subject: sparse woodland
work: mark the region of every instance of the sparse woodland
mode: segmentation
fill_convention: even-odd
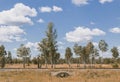
[[[4,45],[1,45],[0,48],[0,67],[3,68],[14,68],[15,65],[19,65],[23,64],[22,68],[26,68],[26,66],[30,68],[34,68],[30,65],[36,66],[35,68],[61,68],[60,65],[68,65],[64,67],[71,68],[106,68],[103,66],[108,65],[108,68],[111,68],[112,65],[112,68],[119,68],[120,59],[119,56],[119,52],[117,48],[118,47],[113,46],[113,48],[109,49],[109,46],[105,40],[100,40],[97,48],[94,44],[90,41],[85,45],[84,46],[80,44],[76,43],[74,45],[71,49],[71,47],[67,47],[65,50],[64,58],[61,58],[61,54],[58,51],[57,37],[58,35],[53,23],[49,23],[47,29],[45,33],[46,33],[45,37],[38,43],[38,51],[41,53],[37,57],[31,58],[31,52],[30,48],[27,47],[23,44],[21,44],[19,48],[18,48],[16,53],[18,58],[12,58],[12,54],[11,52],[6,50]],[[110,50],[112,54],[112,57],[110,58],[106,58],[104,57],[104,53],[108,51],[109,50]],[[73,52],[76,56],[76,57],[73,56]],[[32,67],[29,67],[30,66]]]

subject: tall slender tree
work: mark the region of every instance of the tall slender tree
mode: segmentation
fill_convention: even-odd
[[[0,64],[1,68],[4,68],[5,66],[5,61],[6,63],[5,59],[5,55],[7,55],[4,45],[1,45],[0,48]]]
[[[45,39],[41,39],[43,40],[39,43],[38,44],[39,47],[38,48],[44,58],[46,67],[47,68],[48,61],[49,57],[48,47],[48,43],[46,38],[43,38]]]
[[[71,48],[67,47],[65,53],[65,58],[69,66],[70,69],[71,66],[71,59],[73,54],[71,50]]]
[[[108,49],[108,44],[104,41],[106,40],[100,40],[99,43],[99,49],[100,49],[102,53],[100,59],[101,57],[100,61],[101,59],[101,65],[102,67],[103,60],[102,56],[103,58],[103,53],[107,51]]]
[[[8,51],[7,56],[7,61],[9,64],[12,63],[12,55],[10,51]]]
[[[31,51],[30,48],[26,47],[22,44],[21,45],[17,50],[17,55],[18,57],[22,57],[23,59],[23,66],[25,69],[26,58],[30,56]]]
[[[86,52],[90,58],[91,62],[91,69],[93,66],[92,67],[93,62],[93,58],[94,48],[94,44],[93,46],[92,42],[89,42],[86,46]]]
[[[47,49],[48,47],[49,56],[51,63],[51,68],[54,68],[55,59],[54,59],[58,49],[57,48],[57,43],[56,38],[57,40],[57,34],[56,29],[52,28],[54,27],[53,23],[50,22],[48,25],[48,30],[47,28],[46,34],[47,38],[46,36],[47,40],[47,45],[48,43]]]

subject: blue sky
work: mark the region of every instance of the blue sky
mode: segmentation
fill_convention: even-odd
[[[103,39],[108,43],[109,47],[109,49],[113,47],[113,46],[117,46],[120,50],[120,36],[119,38],[120,32],[120,0],[10,0],[8,3],[8,0],[0,0],[0,44],[4,44],[6,48],[7,51],[11,51],[14,57],[16,57],[16,48],[18,48],[21,44],[25,44],[26,46],[31,48],[32,52],[32,56],[36,56],[39,53],[36,48],[37,47],[37,43],[41,41],[45,36],[45,32],[47,28],[47,24],[50,22],[54,22],[54,27],[57,29],[58,37],[57,39],[59,47],[59,51],[62,55],[63,58],[64,52],[66,47],[73,47],[74,43],[78,43],[81,45],[85,45],[87,41],[92,41],[96,47],[99,41],[99,40]],[[110,57],[111,55],[110,51],[108,51],[105,55],[105,57]]]

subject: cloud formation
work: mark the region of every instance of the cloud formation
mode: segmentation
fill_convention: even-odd
[[[37,22],[42,23],[44,23],[44,20],[40,18]]]
[[[38,42],[26,42],[28,43],[24,45],[27,47],[28,47],[33,50],[39,50],[36,48],[40,47],[38,46]]]
[[[30,17],[35,17],[37,14],[37,12],[35,8],[30,8],[30,7],[25,5],[21,3],[18,3],[14,5],[14,7],[9,10],[4,10],[1,12],[0,13],[0,25],[9,25],[16,26],[26,24],[33,24],[33,23]]]
[[[21,38],[23,34],[24,35],[27,34],[23,31],[25,30],[23,30],[17,26],[0,26],[0,42],[11,42],[15,40],[16,41],[25,41],[26,39]]]
[[[103,31],[97,28],[93,29],[90,29],[85,27],[76,27],[78,28],[74,28],[76,29],[67,33],[66,34],[66,40],[70,42],[80,42],[87,41],[91,40],[94,36],[99,36],[107,34]]]
[[[114,27],[116,28],[111,28],[109,31],[113,33],[120,33],[120,28],[118,27]]]
[[[76,6],[87,5],[88,4],[88,0],[72,0],[72,3],[76,5]]]
[[[64,10],[62,8],[57,6],[53,6],[52,8],[47,6],[43,7],[38,8],[40,9],[40,12],[45,13],[45,12],[49,13],[53,11],[54,12],[60,12]]]
[[[113,2],[113,0],[99,0],[99,1],[101,4]]]

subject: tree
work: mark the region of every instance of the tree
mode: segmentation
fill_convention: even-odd
[[[39,43],[38,44],[39,47],[38,48],[45,60],[46,69],[47,67],[49,57],[48,48],[48,43],[46,38],[43,38],[45,39],[41,39],[43,40]]]
[[[70,48],[68,47],[67,46],[65,53],[65,58],[69,66],[70,68],[71,66],[71,62],[70,62],[73,54]]]
[[[41,55],[38,55],[37,60],[38,68],[42,68],[42,64],[44,64],[44,57],[41,53]]]
[[[80,46],[77,44],[75,44],[73,48],[74,52],[78,57],[79,55],[79,62],[78,67],[80,67],[80,59],[82,56],[81,57],[82,53],[82,46]]]
[[[6,63],[5,58],[6,53],[7,55],[4,45],[1,45],[0,48],[0,64],[1,68],[4,68],[5,66],[5,61]]]
[[[103,63],[103,59],[102,58],[103,52],[106,52],[108,49],[108,45],[104,40],[100,40],[99,43],[99,49],[100,49],[102,53],[101,58],[101,65]]]
[[[113,47],[111,50],[113,58],[114,58],[114,61],[116,61],[117,57],[118,59],[119,53],[117,47]]]
[[[10,51],[8,51],[7,56],[7,61],[9,64],[12,63],[12,55]]]
[[[94,50],[94,44],[93,46],[92,42],[89,42],[86,47],[86,54],[88,54],[88,57],[92,58],[90,59],[91,61],[91,69],[93,66],[92,67],[93,62],[93,58],[94,54],[93,56]]]
[[[86,68],[86,63],[89,59],[89,53],[88,55],[86,46],[80,46],[77,44],[75,44],[73,49],[76,55],[78,55],[80,57],[79,60],[81,59],[83,64],[84,64],[84,68]]]
[[[22,43],[21,45],[17,50],[17,55],[18,57],[22,57],[23,59],[23,68],[25,68],[26,58],[30,56],[31,51],[30,48],[25,47]]]
[[[99,55],[99,50],[96,48],[94,48],[93,54],[92,58],[93,64],[96,64],[96,57],[100,56]]]
[[[83,46],[82,48],[82,52],[81,56],[83,64],[84,64],[84,68],[86,68],[86,63],[89,59],[89,54],[87,54],[87,51],[86,46]]]
[[[48,46],[47,47],[50,60],[51,64],[51,68],[54,68],[55,58],[54,60],[55,55],[57,52],[57,40],[56,42],[57,34],[56,29],[53,29],[53,25],[54,27],[53,23],[50,23],[48,24],[48,28],[46,32],[47,39],[46,37]]]
[[[56,53],[54,57],[55,65],[59,62],[60,57],[60,53]]]

